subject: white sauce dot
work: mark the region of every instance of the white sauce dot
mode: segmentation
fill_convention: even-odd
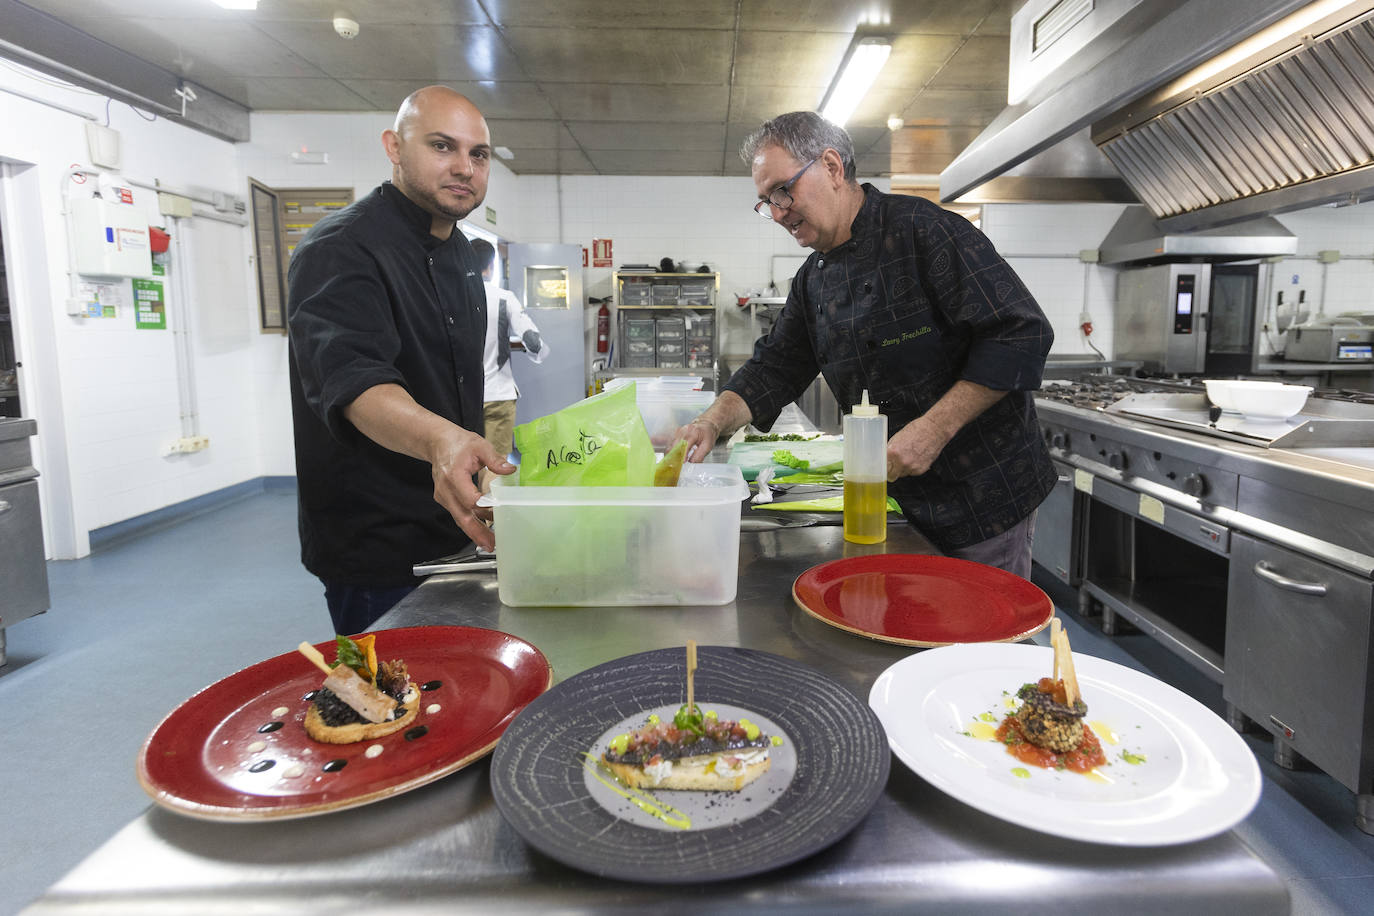
[[[251,753],[256,753],[265,749],[267,745],[265,741],[258,740],[251,743],[247,746],[247,750]]]
[[[280,706],[273,709],[271,714],[272,718],[280,718],[284,716],[289,712],[289,708],[284,706]]]
[[[426,707],[426,713],[432,715],[436,713],[441,709],[441,705],[437,703],[433,703]]]
[[[366,749],[364,756],[368,758],[375,758],[381,755],[383,748],[380,744],[374,744]]]
[[[294,764],[283,771],[282,776],[284,778],[297,778],[303,775],[305,771],[303,766],[299,764]]]

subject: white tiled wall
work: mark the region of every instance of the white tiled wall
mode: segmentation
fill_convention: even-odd
[[[1118,204],[1004,204],[984,206],[979,226],[1018,273],[1050,320],[1056,336],[1052,351],[1055,355],[1095,355],[1092,344],[1106,357],[1112,357],[1116,269],[1080,260],[1080,251],[1096,250],[1124,208]],[[1079,328],[1085,316],[1091,321],[1092,333],[1086,337]]]

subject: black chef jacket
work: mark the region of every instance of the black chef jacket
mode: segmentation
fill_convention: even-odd
[[[865,199],[851,227],[851,238],[829,252],[812,254],[796,274],[786,302],[770,334],[757,343],[752,358],[723,386],[739,395],[750,408],[754,424],[765,431],[821,372],[846,413],[866,389],[887,417],[889,438],[929,409],[960,379],[1009,393],[957,432],[924,475],[903,477],[887,486],[908,520],[943,550],[971,546],[1006,531],[1028,516],[1052,489],[1057,478],[1041,436],[1030,392],[1038,388],[1053,336],[1050,323],[1017,275],[983,234],[965,219],[918,197],[885,194],[865,183]]]
[[[370,387],[386,383],[401,384],[421,406],[479,435],[483,433],[483,353],[486,319],[485,292],[473,252],[460,230],[443,242],[430,234],[431,216],[387,182],[360,201],[317,222],[293,253],[289,269],[288,323],[290,346],[289,366],[299,497],[299,528],[303,563],[309,571],[330,582],[375,587],[412,583],[412,564],[456,551],[470,541],[435,498],[430,464],[383,448],[364,436],[343,415],[344,408]]]

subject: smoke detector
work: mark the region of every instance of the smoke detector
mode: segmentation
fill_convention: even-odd
[[[342,38],[350,40],[356,38],[360,31],[360,27],[357,21],[341,16],[333,18],[333,27],[337,34]]]

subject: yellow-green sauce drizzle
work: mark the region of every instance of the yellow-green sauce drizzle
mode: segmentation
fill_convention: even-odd
[[[1028,769],[1021,767],[1016,767],[1011,769],[1011,773],[1016,777],[1025,779],[1030,778],[1030,773]]]
[[[1146,757],[1142,754],[1135,754],[1129,751],[1123,750],[1120,755],[1121,759],[1129,764],[1136,765],[1142,764],[1146,762]]]
[[[684,830],[691,828],[691,820],[689,816],[646,792],[625,786],[608,770],[609,779],[601,773],[605,768],[599,759],[588,753],[583,754],[592,765],[587,768],[595,778],[609,789],[629,801],[641,810],[673,828]]]

